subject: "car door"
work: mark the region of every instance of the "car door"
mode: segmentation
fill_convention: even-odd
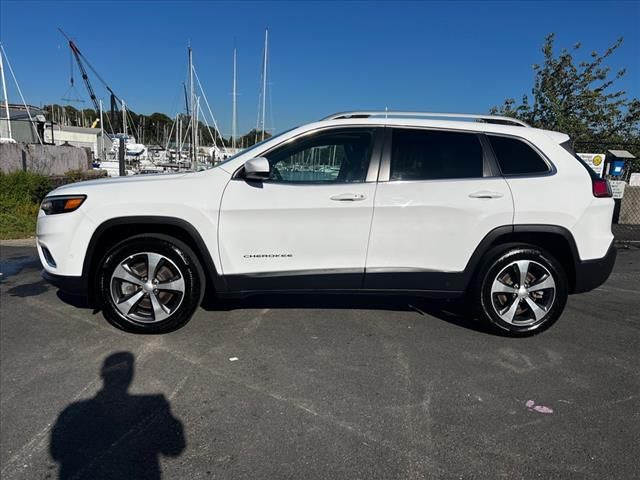
[[[381,139],[376,140],[376,128],[341,127],[310,132],[278,146],[263,154],[270,163],[270,177],[263,181],[247,180],[240,169],[229,183],[223,195],[220,212],[219,239],[222,268],[230,290],[329,289],[362,288],[367,244],[372,217]]]
[[[365,287],[370,288],[396,288],[426,290],[456,290],[460,284],[455,274],[463,272],[475,249],[486,235],[496,227],[512,225],[513,205],[509,187],[494,165],[486,140],[482,135],[471,132],[410,128],[387,128],[387,140],[380,169],[380,181],[377,190],[366,269]]]

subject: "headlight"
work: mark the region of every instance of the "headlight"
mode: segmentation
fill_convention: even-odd
[[[56,196],[46,197],[43,201],[40,207],[46,215],[65,213],[71,212],[79,208],[86,199],[86,195],[69,195],[67,196]]]

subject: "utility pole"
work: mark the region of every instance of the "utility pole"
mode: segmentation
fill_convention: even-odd
[[[125,168],[125,155],[126,147],[123,137],[120,142],[119,149],[119,176],[122,176],[121,177],[126,175]]]

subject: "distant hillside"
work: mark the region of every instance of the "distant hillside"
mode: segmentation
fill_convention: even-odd
[[[158,144],[163,146],[168,142],[172,146],[175,138],[175,129],[172,133],[172,126],[175,120],[163,113],[154,112],[150,115],[138,114],[128,109],[128,130],[131,131],[132,123],[134,127],[133,134],[138,142],[148,145]],[[99,112],[89,108],[80,110],[70,105],[63,105],[53,104],[44,106],[43,110],[47,113],[47,119],[73,126],[90,127],[95,124],[95,128],[99,128]],[[210,146],[214,145],[212,133],[216,136],[216,143],[231,147],[231,138],[222,138],[214,132],[213,128],[200,121],[198,126],[200,142],[204,146]],[[105,110],[103,114],[105,130],[109,133],[114,132],[122,132],[122,116],[119,112],[111,122],[109,111]],[[261,131],[254,129],[236,140],[237,147],[247,147],[253,145],[263,136]],[[183,133],[189,122],[189,118],[183,114]],[[271,136],[267,131],[265,137]]]

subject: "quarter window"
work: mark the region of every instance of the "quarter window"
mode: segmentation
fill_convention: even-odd
[[[352,129],[321,133],[280,148],[266,155],[271,167],[270,181],[279,182],[308,183],[349,183],[365,181],[371,155],[373,136],[373,129]]]
[[[533,148],[526,143],[515,138],[496,136],[489,136],[490,141],[500,167],[502,174],[507,175],[537,174],[548,172],[550,167],[547,164]]]
[[[390,180],[426,180],[476,178],[483,176],[483,150],[479,139],[476,134],[453,132],[421,130],[417,129],[394,129],[392,136],[392,151],[390,169]]]

